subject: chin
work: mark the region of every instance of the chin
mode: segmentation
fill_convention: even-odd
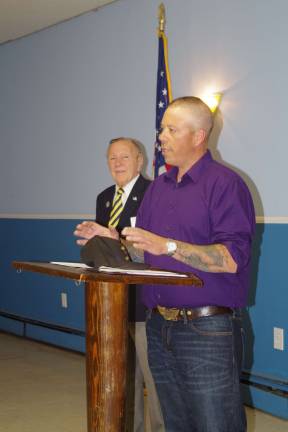
[[[116,176],[115,177],[116,181],[120,183],[122,183],[126,181],[126,178],[122,176],[118,176],[120,175]]]

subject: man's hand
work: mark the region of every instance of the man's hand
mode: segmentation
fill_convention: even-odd
[[[177,244],[177,250],[173,256],[173,259],[184,263],[192,267],[203,271],[217,273],[221,272],[232,273],[236,273],[237,269],[237,265],[226,246],[221,244],[203,245],[197,245],[186,243],[181,241],[175,240]],[[134,248],[148,252],[155,255],[167,254],[167,248],[166,243],[168,239],[157,235],[139,228],[125,228],[122,232],[128,242],[132,242]]]
[[[132,243],[134,248],[142,250],[150,253],[156,255],[166,254],[167,252],[166,241],[167,243],[167,238],[162,237],[140,228],[135,228],[125,227],[121,234],[125,236],[127,241]]]
[[[104,227],[97,223],[92,221],[85,221],[75,227],[77,228],[76,229],[73,234],[76,236],[81,238],[76,241],[77,245],[84,246],[87,242],[87,241],[96,235],[104,237],[114,238],[115,239],[119,239],[119,235],[116,229],[111,227],[111,228]]]

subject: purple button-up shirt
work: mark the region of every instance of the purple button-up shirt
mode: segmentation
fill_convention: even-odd
[[[183,176],[181,182],[177,183],[177,175],[178,169],[174,167],[168,172],[157,178],[148,188],[137,214],[137,226],[165,237],[197,245],[222,244],[226,246],[237,265],[237,273],[211,273],[198,270],[166,255],[156,256],[145,252],[145,261],[155,267],[177,271],[192,272],[203,280],[204,284],[203,289],[190,286],[156,285],[148,285],[142,286],[141,298],[144,304],[150,308],[160,305],[168,307],[194,307],[208,305],[218,305],[232,307],[243,307],[246,303],[249,285],[249,276],[252,238],[255,228],[255,216],[253,203],[249,190],[240,176],[230,169],[213,160],[208,150],[203,157]]]

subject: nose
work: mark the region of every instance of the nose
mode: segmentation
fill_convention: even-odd
[[[122,163],[121,158],[116,158],[115,161],[115,165],[116,167],[121,165],[121,161]]]
[[[158,137],[161,143],[164,141],[165,137],[165,130],[166,129],[162,128],[160,134],[159,132],[159,136]]]

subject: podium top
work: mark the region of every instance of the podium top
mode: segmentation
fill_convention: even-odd
[[[14,261],[13,260],[12,265],[18,272],[29,271],[54,276],[62,277],[82,282],[108,282],[130,284],[152,284],[185,285],[191,285],[197,287],[202,287],[203,284],[202,280],[192,273],[186,273],[188,277],[166,276],[154,276],[109,273],[105,273],[92,269],[87,269],[68,267],[46,262],[36,262]]]

